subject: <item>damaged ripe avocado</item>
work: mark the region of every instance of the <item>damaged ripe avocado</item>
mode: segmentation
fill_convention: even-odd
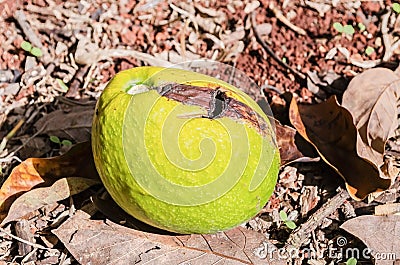
[[[279,170],[279,153],[275,142],[273,129],[267,117],[258,105],[246,94],[229,84],[209,76],[189,71],[170,68],[152,67],[138,67],[120,72],[112,79],[103,92],[97,104],[92,131],[92,142],[94,158],[98,172],[107,190],[118,205],[128,213],[139,220],[156,227],[178,233],[212,233],[232,228],[254,217],[263,207],[274,190]]]

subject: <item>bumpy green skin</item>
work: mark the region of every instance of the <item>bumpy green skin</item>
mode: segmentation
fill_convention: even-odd
[[[183,83],[194,80],[200,85],[205,85],[209,80],[231,91],[233,96],[245,102],[262,116],[266,121],[268,119],[258,105],[245,94],[239,90],[219,80],[199,74],[181,70],[174,70],[155,67],[140,67],[120,72],[112,79],[98,101],[92,129],[92,142],[94,158],[98,172],[106,188],[118,205],[131,215],[144,222],[159,228],[179,233],[212,233],[229,229],[238,225],[248,220],[257,214],[263,207],[272,193],[277,179],[280,161],[278,149],[275,145],[269,144],[268,149],[272,157],[267,163],[271,165],[264,180],[253,191],[249,189],[253,175],[250,169],[246,170],[236,185],[221,197],[213,201],[193,206],[185,206],[167,203],[154,197],[136,181],[141,176],[150,179],[155,176],[148,175],[150,171],[143,170],[136,172],[132,171],[131,164],[140,163],[142,157],[152,153],[151,150],[144,154],[134,148],[136,144],[137,135],[132,135],[128,140],[124,138],[124,126],[134,127],[140,127],[139,120],[132,116],[132,108],[139,112],[135,115],[143,115],[140,104],[146,104],[146,99],[157,96],[155,90],[135,95],[130,95],[126,93],[131,85],[136,84],[156,85],[162,82],[172,82]],[[247,125],[246,129],[251,137],[260,137],[253,128]],[[167,100],[161,104],[181,104],[171,100]],[[151,138],[145,138],[151,143],[145,147],[150,148],[158,143],[152,145]],[[132,153],[128,156],[124,153],[132,146]],[[137,157],[136,161],[126,161],[127,157]],[[133,129],[133,134],[142,133]],[[190,180],[186,183],[179,183],[190,186]],[[150,126],[157,126],[157,121]],[[253,163],[250,156],[249,165]],[[255,150],[258,146],[251,146]],[[266,139],[267,144],[271,139]],[[132,124],[125,124],[127,121]],[[125,116],[129,113],[129,117]]]

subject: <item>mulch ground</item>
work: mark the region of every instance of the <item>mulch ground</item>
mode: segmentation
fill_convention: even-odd
[[[273,107],[284,103],[280,96],[283,92],[293,92],[300,102],[317,103],[333,95],[341,96],[351,78],[368,68],[380,65],[393,69],[397,68],[400,54],[398,47],[400,16],[391,10],[392,1],[213,1],[170,2],[157,0],[139,1],[100,1],[6,0],[0,3],[0,139],[6,139],[5,146],[0,144],[0,175],[4,180],[18,162],[30,157],[49,157],[65,152],[67,148],[51,141],[50,136],[55,134],[54,130],[43,130],[36,122],[46,115],[60,109],[66,112],[79,106],[92,104],[115,73],[132,67],[169,61],[173,63],[204,58],[215,60],[231,65],[244,72],[260,86]],[[280,224],[278,211],[283,210],[291,214],[290,218],[300,223],[336,193],[336,188],[343,185],[341,178],[333,177],[330,169],[321,162],[288,166],[282,169],[278,185],[264,212],[248,223],[248,228],[263,232],[278,245],[283,244],[291,232]],[[359,211],[366,210],[366,202],[344,204],[325,220],[326,224],[317,229],[304,247],[315,248],[322,252],[337,238],[339,225]],[[15,243],[10,239],[0,239],[0,259],[19,262],[24,258],[17,257]],[[60,257],[73,259],[60,245],[56,245],[59,249],[52,261],[39,263],[48,257],[37,254],[37,264],[59,264]],[[20,48],[23,41],[27,41],[44,52],[39,58]],[[333,27],[334,22],[353,26],[354,34],[343,34]],[[65,134],[62,138],[75,143],[90,137],[81,132],[76,135]],[[314,259],[313,264],[325,264],[338,261],[330,258]],[[354,237],[347,235],[355,246],[363,247],[362,243]],[[296,264],[311,260],[302,256]],[[140,52],[140,55],[125,52],[126,50]],[[27,31],[24,22],[32,30]],[[267,45],[261,45],[260,37]],[[142,58],[145,53],[151,58]],[[363,264],[372,263],[366,259]]]

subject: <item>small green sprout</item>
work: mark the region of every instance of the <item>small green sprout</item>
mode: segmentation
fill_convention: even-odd
[[[358,25],[358,29],[359,27],[360,32],[362,32],[366,30],[366,27],[363,23],[359,22]]]
[[[374,48],[370,46],[369,46],[365,49],[365,53],[368,57],[369,56],[373,53],[375,52]]]
[[[296,228],[297,226],[293,221],[288,219],[288,216],[286,212],[282,210],[279,213],[281,219],[289,229],[293,229],[292,230]]]
[[[43,54],[41,50],[37,47],[32,46],[32,44],[26,41],[23,41],[21,44],[21,48],[26,51],[30,53],[34,56],[37,57],[41,57]]]
[[[25,41],[24,40],[21,44],[21,48],[25,50],[26,51],[30,52],[32,48],[32,46],[29,42]]]
[[[342,31],[343,33],[343,26],[340,22],[337,22],[333,23],[333,28],[337,30],[337,31],[341,33]]]
[[[60,86],[62,91],[65,92],[66,92],[70,89],[68,87],[61,79],[57,78],[56,80]]]
[[[55,136],[50,136],[50,140],[51,142],[58,143],[59,145],[60,141],[59,137]]]
[[[65,146],[67,147],[72,145],[72,142],[68,140],[65,139],[61,141],[59,138],[60,137],[54,136],[50,136],[50,141],[60,145],[61,146]]]
[[[354,34],[355,32],[355,31],[352,25],[342,25],[341,23],[337,22],[336,21],[333,25],[334,29],[335,29],[340,33],[347,34],[345,35],[350,35],[350,36]]]
[[[392,6],[393,11],[395,11],[398,15],[400,12],[400,4],[398,3],[393,3]]]
[[[345,25],[343,28],[343,33],[350,35],[353,35],[355,31],[352,25]]]
[[[357,259],[353,257],[352,257],[348,259],[345,264],[348,265],[356,265],[357,263]]]

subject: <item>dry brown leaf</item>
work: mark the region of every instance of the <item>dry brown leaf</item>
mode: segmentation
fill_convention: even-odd
[[[11,204],[11,200],[15,200],[14,196],[22,192],[30,190],[33,187],[39,184],[44,182],[44,180],[40,174],[37,171],[35,167],[37,159],[35,158],[29,158],[13,169],[12,173],[10,175],[3,184],[0,190],[0,213],[3,213]]]
[[[380,170],[371,162],[358,156],[356,148],[357,134],[357,130],[353,124],[353,119],[350,113],[344,108],[338,105],[335,97],[332,97],[325,102],[313,105],[297,105],[296,100],[292,98],[289,113],[290,121],[300,134],[316,148],[322,159],[326,162],[342,176],[346,183],[346,186],[351,196],[357,200],[364,199],[370,193],[387,189],[390,185],[390,180],[381,178]]]
[[[71,108],[68,112],[61,110],[57,110],[50,113],[40,119],[35,123],[34,127],[42,134],[46,134],[50,136],[56,136],[62,139],[68,139],[73,140],[76,142],[82,142],[90,140],[92,122],[94,111],[95,105],[91,105],[89,106],[75,106]]]
[[[39,137],[31,138],[31,135],[25,135],[20,137],[23,146],[19,151],[19,158],[24,159],[32,157],[41,157],[45,155],[47,153],[52,150],[52,148],[48,143],[44,137]]]
[[[397,117],[398,113],[397,105],[400,97],[400,78],[391,70],[384,68],[374,68],[366,71],[356,76],[350,83],[343,95],[343,101],[342,106],[349,110],[353,117],[354,121],[362,140],[357,143],[357,150],[360,156],[367,158],[380,167],[383,163],[383,156],[386,140],[393,136],[398,125]]]
[[[15,200],[11,206],[8,214],[6,218],[2,221],[0,225],[3,225],[9,222],[14,221],[24,216],[29,213],[34,211],[46,205],[48,205],[67,198],[71,196],[79,193],[85,190],[94,185],[102,183],[99,181],[101,180],[84,178],[74,177],[70,177],[68,178],[63,178],[58,180],[52,185],[48,187],[37,188],[25,193]]]
[[[318,159],[308,157],[300,151],[297,145],[296,140],[296,130],[291,127],[284,125],[280,125],[279,121],[275,121],[276,133],[276,137],[279,148],[281,161],[281,166],[285,165],[292,162],[303,162],[318,161]]]
[[[371,255],[375,258],[375,265],[388,265],[399,264],[400,260],[400,215],[380,216],[373,216],[367,215],[351,219],[342,224],[341,228],[352,234],[362,240],[371,251]],[[394,254],[396,258],[394,260],[392,254]],[[387,259],[383,259],[385,255]]]
[[[269,260],[269,254],[260,254],[259,248],[265,247],[268,243],[264,235],[256,232],[239,227],[225,232],[209,235],[195,235],[171,236],[147,233],[127,228],[106,220],[90,220],[88,215],[78,210],[76,214],[70,218],[57,229],[52,231],[63,243],[73,256],[82,264],[161,264],[260,264],[285,264],[284,260]]]
[[[49,158],[29,158],[13,169],[10,175],[3,184],[0,190],[0,217],[4,215],[14,200],[24,192],[28,191],[39,184],[44,185],[51,185],[55,181],[64,177],[80,177],[94,179],[99,179],[94,164],[90,142],[85,142],[72,147],[69,152],[61,156]]]
[[[296,146],[295,141],[296,130],[288,126],[281,125],[277,120],[275,124],[276,127],[276,131],[277,141],[279,148],[281,160],[281,165],[284,165],[290,162],[299,158],[303,157],[303,154],[298,150]]]

